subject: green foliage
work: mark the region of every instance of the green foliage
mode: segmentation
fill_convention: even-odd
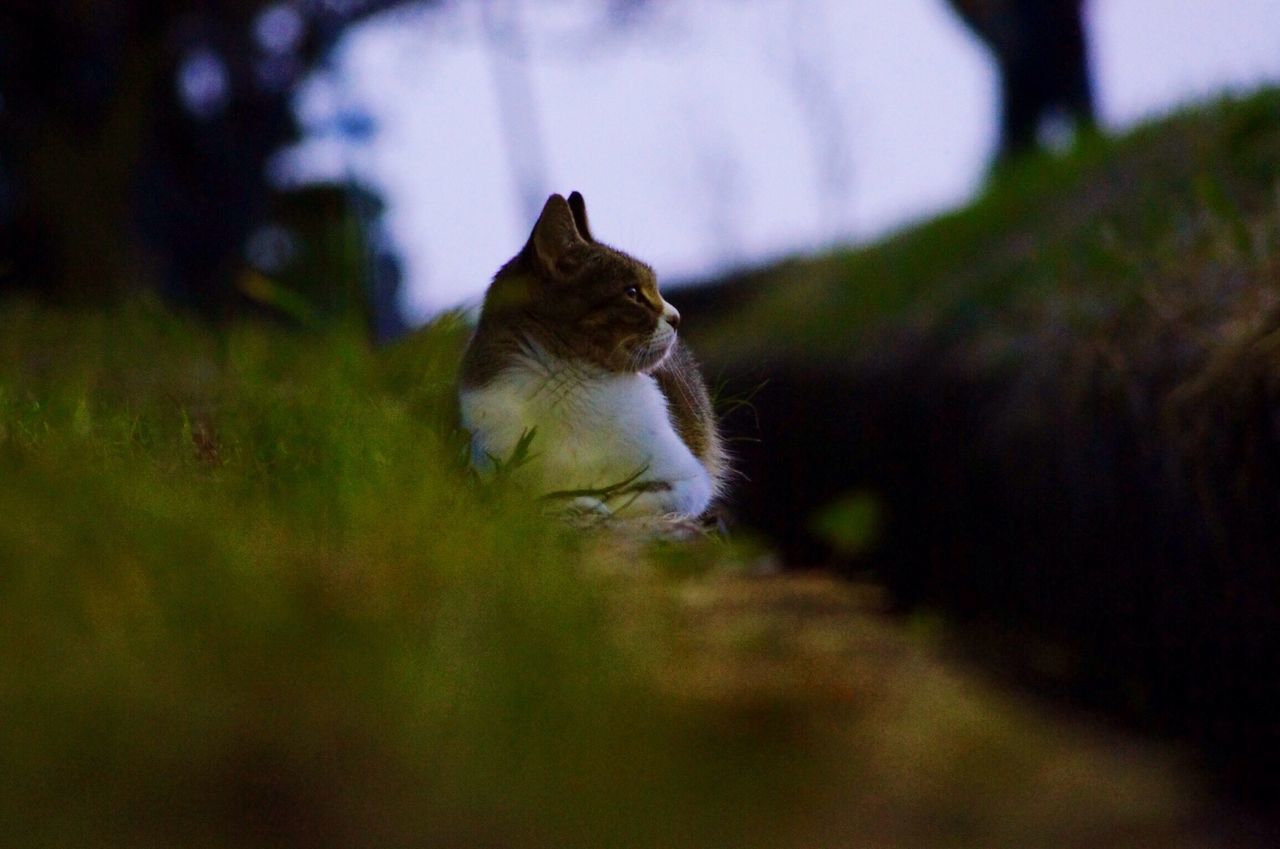
[[[647,655],[610,628],[607,579],[585,573],[583,540],[546,521],[535,502],[499,486],[481,491],[459,461],[460,437],[452,423],[452,371],[463,335],[451,317],[390,351],[375,355],[354,336],[310,337],[242,325],[217,334],[144,304],[82,315],[11,303],[0,309],[0,753],[0,817],[9,838],[24,846],[321,845],[348,846],[700,846],[763,842],[800,769],[783,764],[774,732],[736,727],[715,711],[678,711],[649,684]]]

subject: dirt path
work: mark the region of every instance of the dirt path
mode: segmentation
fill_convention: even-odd
[[[815,574],[761,576],[723,575],[653,583],[631,598],[663,599],[675,617],[664,630],[665,659],[657,673],[662,687],[677,699],[733,706],[745,724],[754,716],[790,717],[802,756],[816,760],[826,781],[806,790],[792,845],[798,847],[893,847],[902,846],[1195,848],[1265,846],[1264,837],[1215,803],[1188,758],[1168,747],[1112,730],[998,686],[942,657],[940,629],[923,622],[887,616],[879,589]]]

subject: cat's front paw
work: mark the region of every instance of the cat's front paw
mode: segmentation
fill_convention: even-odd
[[[696,481],[650,481],[635,486],[613,498],[617,503],[614,509],[615,515],[632,517],[639,516],[689,517],[698,515],[705,510],[710,500],[710,488],[702,486]]]
[[[589,517],[593,516],[606,517],[613,515],[613,511],[602,499],[592,496],[577,496],[567,502],[564,506],[565,512],[577,516]]]
[[[629,517],[646,516],[663,517],[670,516],[674,517],[684,515],[680,504],[667,493],[643,493],[630,498],[617,508],[615,515]]]

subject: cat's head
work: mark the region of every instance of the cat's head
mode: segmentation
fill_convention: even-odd
[[[524,249],[497,274],[486,298],[482,320],[499,321],[559,357],[580,360],[611,373],[647,372],[657,367],[672,350],[681,316],[660,294],[652,268],[613,248],[596,242],[589,229],[583,197],[575,191],[567,199],[556,193],[548,199]]]

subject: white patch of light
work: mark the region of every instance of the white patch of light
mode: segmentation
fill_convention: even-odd
[[[305,31],[305,23],[297,10],[291,3],[276,3],[267,7],[257,16],[254,27],[254,35],[257,42],[262,49],[270,53],[280,54],[294,52],[299,46]]]
[[[230,97],[230,82],[228,68],[218,53],[206,46],[190,51],[180,63],[176,81],[179,97],[188,110],[199,119],[206,120],[216,117],[225,109]]]
[[[1091,63],[1098,86],[1098,108],[1103,126],[1118,130],[1190,103],[1233,93],[1240,94],[1280,82],[1280,0],[1230,0],[1224,3],[1201,0],[1093,0],[1088,6]]]

